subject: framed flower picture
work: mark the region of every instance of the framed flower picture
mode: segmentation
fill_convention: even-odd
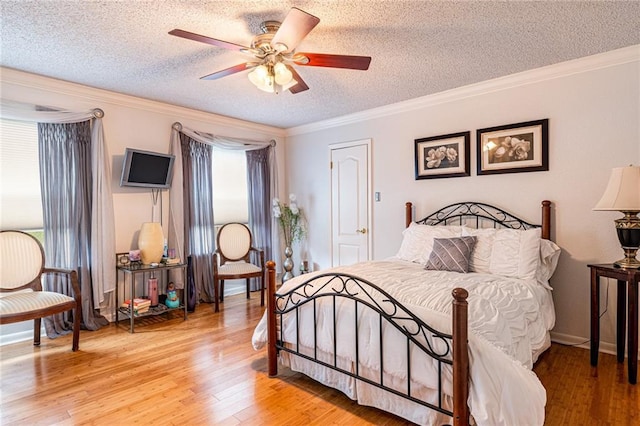
[[[415,180],[424,179],[469,176],[470,170],[470,131],[464,132],[423,138],[415,140]]]
[[[477,130],[477,175],[508,173],[543,171],[548,171],[548,119],[519,123],[482,129]]]

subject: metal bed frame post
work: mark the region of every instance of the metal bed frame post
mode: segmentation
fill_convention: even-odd
[[[467,403],[469,392],[469,365],[468,342],[468,291],[462,288],[456,288],[451,292],[454,298],[453,305],[453,328],[452,330],[453,340],[453,426],[467,426],[469,423],[469,408]]]

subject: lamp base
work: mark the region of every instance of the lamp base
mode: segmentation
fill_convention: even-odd
[[[614,266],[624,269],[640,269],[640,261],[636,258],[637,248],[624,248],[625,254],[625,258],[614,262]]]
[[[618,238],[625,253],[625,258],[614,262],[614,266],[626,269],[640,269],[640,261],[635,257],[640,246],[640,219],[637,215],[638,211],[623,211],[626,217],[615,220]]]

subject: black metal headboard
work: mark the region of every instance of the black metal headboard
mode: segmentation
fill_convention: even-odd
[[[449,205],[437,211],[422,219],[415,221],[419,224],[432,225],[468,225],[478,228],[482,222],[490,222],[494,228],[502,227],[506,228],[527,230],[528,229],[540,227],[542,225],[532,224],[527,222],[499,208],[484,203],[476,202],[462,202]]]

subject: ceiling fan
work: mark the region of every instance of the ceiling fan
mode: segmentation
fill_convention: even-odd
[[[340,68],[359,70],[368,70],[372,57],[300,52],[294,52],[297,46],[321,20],[295,7],[289,12],[282,23],[278,21],[266,21],[261,24],[262,33],[254,37],[249,47],[177,29],[172,30],[168,34],[248,54],[254,56],[253,60],[201,77],[206,80],[214,80],[246,70],[252,69],[248,76],[250,81],[258,88],[267,92],[276,93],[287,89],[294,94],[310,89],[292,65]]]

